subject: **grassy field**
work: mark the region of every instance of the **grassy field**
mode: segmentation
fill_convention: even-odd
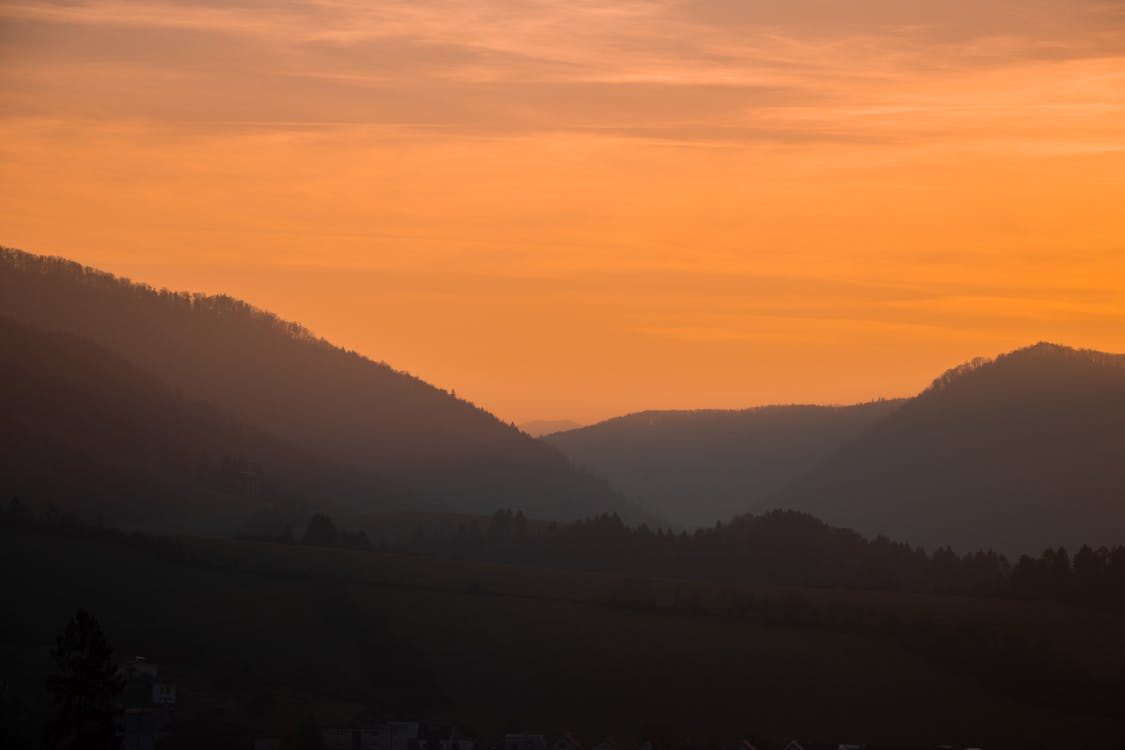
[[[362,710],[455,720],[483,737],[525,727],[553,733],[570,729],[591,737],[608,733],[627,741],[651,734],[676,742],[783,736],[906,747],[951,743],[1001,747],[1095,747],[1099,738],[1121,743],[1121,724],[1068,708],[1050,710],[1027,696],[894,636],[881,622],[911,623],[1013,634],[1075,666],[1076,674],[1113,679],[1123,671],[1125,616],[1040,603],[836,590],[788,590],[664,580],[640,581],[611,576],[364,552],[197,539],[180,540],[196,561],[182,564],[99,542],[0,528],[0,570],[4,571],[5,612],[0,625],[0,668],[20,700],[22,721],[30,728],[42,719],[42,689],[52,639],[78,606],[96,614],[119,653],[152,658],[180,686],[180,724],[206,726],[234,737],[255,732],[289,733],[308,716],[323,722],[343,721]],[[729,603],[748,599],[771,607],[732,608]]]

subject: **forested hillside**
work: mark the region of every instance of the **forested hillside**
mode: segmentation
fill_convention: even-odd
[[[233,298],[157,290],[61,259],[37,256],[14,250],[0,250],[0,314],[43,329],[68,331],[105,346],[187,394],[228,411],[256,427],[290,440],[333,460],[439,500],[437,506],[489,513],[502,506],[518,507],[537,517],[567,519],[609,510],[636,519],[643,517],[601,480],[574,468],[560,452],[504,423],[482,409],[389,366],[333,346],[302,328]],[[393,325],[392,321],[373,321],[372,325]]]
[[[18,497],[31,507],[52,505],[61,511],[108,523],[229,535],[255,515],[297,520],[317,508],[345,512],[363,508],[406,508],[418,503],[418,496],[369,474],[330,462],[297,446],[259,431],[237,418],[171,389],[157,378],[99,346],[65,333],[46,333],[0,317],[0,414],[5,428],[0,433],[0,491]]]
[[[1045,547],[1121,544],[1125,519],[1125,357],[1041,343],[988,361],[978,360],[946,372],[931,387],[770,500],[774,505],[803,509],[833,524],[925,545],[951,544],[964,551],[989,546],[1006,553],[1040,553]]]

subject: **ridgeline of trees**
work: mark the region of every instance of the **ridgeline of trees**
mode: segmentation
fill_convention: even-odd
[[[1074,554],[1073,560],[1065,548],[1046,549],[1038,558],[1022,555],[1008,578],[1011,590],[1019,595],[1087,602],[1111,603],[1117,606],[1125,606],[1125,547],[1120,546],[1092,548],[1085,544]]]
[[[1053,599],[1100,606],[1125,607],[1125,547],[1081,547],[1072,557],[1065,548],[1048,548],[1039,557],[1021,556],[1013,567],[1005,557],[990,550],[960,555],[945,546],[930,552],[882,537],[867,539],[853,531],[830,526],[809,515],[794,511],[774,511],[758,516],[749,515],[690,533],[627,526],[617,515],[607,514],[567,524],[532,522],[522,512],[503,509],[486,518],[448,523],[417,523],[415,534],[389,542],[381,540],[377,528],[356,530],[340,529],[327,514],[312,514],[298,537],[287,523],[279,533],[240,533],[241,540],[363,550],[612,573],[649,578],[681,578],[724,582]],[[50,505],[40,518],[16,497],[0,513],[1,525],[95,540],[131,547],[175,561],[190,562],[187,552],[172,539],[93,525]]]
[[[301,544],[313,546],[350,548],[355,549],[371,549],[371,544],[366,534],[363,530],[352,532],[342,529],[338,530],[332,521],[327,515],[315,514],[309,520],[305,531],[301,538]]]
[[[1091,549],[1084,545],[1071,560],[1065,549],[1047,549],[1038,559],[1023,555],[1013,568],[1005,557],[990,550],[961,555],[944,546],[932,552],[881,537],[869,540],[851,530],[830,527],[812,516],[794,511],[775,511],[688,533],[629,526],[612,513],[568,524],[530,522],[521,511],[502,510],[478,522],[419,524],[413,537],[392,542],[371,541],[366,531],[338,531],[329,516],[313,515],[299,542],[307,545],[388,551],[409,554],[616,573],[653,578],[676,578],[785,585],[1061,599],[1104,606],[1125,606],[1125,547]],[[260,541],[296,543],[288,527],[282,536],[256,537]]]
[[[749,515],[691,533],[630,527],[612,513],[569,524],[553,524],[534,532],[521,512],[497,511],[485,527],[465,526],[443,534],[424,530],[394,551],[489,560],[528,565],[616,572],[635,576],[685,578],[801,586],[840,587],[903,591],[994,593],[1004,591],[1009,566],[1002,556],[990,551],[960,556],[945,547],[932,553],[881,537],[869,540],[852,531],[829,526],[811,516],[793,511],[775,511],[757,516]]]
[[[59,536],[98,541],[132,549],[167,561],[184,563],[193,561],[189,553],[177,542],[167,537],[135,532],[129,533],[119,529],[91,523],[73,515],[62,512],[53,505],[48,504],[44,513],[39,517],[17,497],[13,497],[0,513],[0,526],[21,530],[27,530]]]

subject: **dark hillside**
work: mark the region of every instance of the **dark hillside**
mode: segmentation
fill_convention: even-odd
[[[988,361],[978,360],[945,373],[931,387],[772,499],[777,506],[804,509],[831,523],[931,546],[948,543],[964,551],[987,546],[1009,553],[1037,553],[1047,546],[1110,545],[1125,543],[1125,357],[1041,343]]]
[[[1121,746],[1122,725],[1106,711],[1121,704],[1113,683],[1121,665],[1120,614],[1029,602],[857,592],[748,587],[579,573],[363,552],[216,540],[175,540],[187,559],[157,556],[133,546],[0,527],[0,569],[21,572],[8,581],[8,596],[22,604],[0,622],[0,662],[27,718],[41,715],[52,637],[79,601],[96,614],[119,655],[146,655],[178,689],[176,730],[215,738],[214,725],[222,720],[229,747],[248,747],[252,736],[290,736],[308,717],[332,725],[370,714],[451,721],[486,741],[522,729],[597,738],[612,735],[632,748],[648,735],[673,748],[689,736],[703,747],[732,746],[742,737],[798,737],[814,748],[852,741],[885,748],[955,746],[1100,748]],[[1103,685],[1110,692],[1084,706],[1075,702]]]
[[[0,491],[20,497],[33,506],[53,504],[63,511],[128,525],[230,534],[255,511],[277,511],[278,516],[297,520],[310,508],[410,507],[417,497],[378,478],[333,464],[302,449],[254,429],[238,419],[178,393],[152,375],[99,346],[63,333],[46,333],[0,317],[0,442]]]
[[[557,450],[530,437],[479,408],[414,377],[329,344],[300,327],[230,297],[159,291],[57,258],[37,256],[13,250],[0,250],[0,314],[43,329],[69,331],[107,347],[190,395],[227,410],[254,425],[363,471],[377,474],[464,511],[490,513],[498,507],[518,507],[537,517],[567,519],[609,510],[639,519],[639,515],[601,480],[573,468]]]

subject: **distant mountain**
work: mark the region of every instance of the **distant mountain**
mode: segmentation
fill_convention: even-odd
[[[628,415],[580,429],[548,435],[542,439],[563,451],[572,461],[608,478],[615,488],[646,505],[669,522],[690,527],[711,525],[743,513],[767,509],[767,498],[899,407],[902,401],[880,401],[848,407],[808,406],[774,406],[740,410],[650,411]]]
[[[518,425],[522,431],[533,437],[540,437],[558,432],[577,429],[583,427],[580,423],[569,420],[534,420]]]
[[[255,426],[339,463],[438,500],[432,509],[488,514],[502,507],[521,508],[530,516],[548,519],[573,519],[601,512],[617,512],[629,520],[647,518],[599,479],[573,467],[559,451],[498,420],[488,412],[405,373],[334,346],[300,327],[231,297],[195,295],[154,289],[64,260],[0,248],[0,314],[42,329],[68,331],[108,348],[193,398],[208,402]]]
[[[772,505],[806,510],[833,524],[925,545],[951,544],[965,551],[988,546],[1007,553],[1038,552],[1048,545],[1115,544],[1125,543],[1125,357],[1043,343],[986,361],[978,360],[946,372],[933,385],[771,499]]]
[[[0,422],[0,490],[6,498],[17,496],[31,506],[55,505],[60,511],[128,526],[229,535],[257,515],[298,520],[311,509],[342,511],[376,508],[408,508],[420,501],[415,495],[375,477],[338,465],[255,429],[222,411],[184,396],[148,373],[99,346],[65,333],[47,333],[0,317]]]

